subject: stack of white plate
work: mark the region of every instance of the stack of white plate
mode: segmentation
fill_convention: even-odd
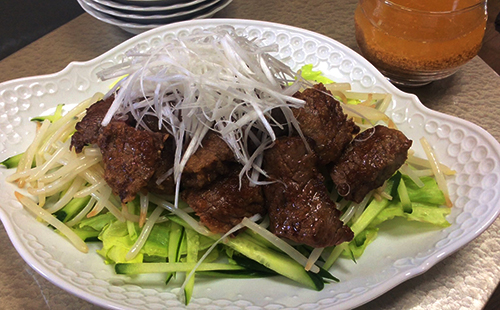
[[[131,33],[136,34],[166,24],[184,20],[206,18],[210,17],[228,5],[233,0],[77,0],[84,10],[91,15],[99,20],[119,27]]]

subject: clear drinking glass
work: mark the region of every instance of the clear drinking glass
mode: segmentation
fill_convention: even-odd
[[[477,55],[483,40],[487,17],[486,1],[472,0],[359,0],[355,15],[356,39],[362,54],[393,83],[406,86],[420,86],[452,75],[464,64]]]

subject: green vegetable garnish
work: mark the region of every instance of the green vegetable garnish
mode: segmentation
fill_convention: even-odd
[[[329,79],[330,78],[325,77],[321,71],[313,71],[313,66],[312,64],[308,64],[301,67],[300,72],[301,76],[306,80],[319,83],[328,84],[333,83],[335,82]]]
[[[52,123],[62,118],[64,104],[58,104],[54,113],[54,114],[49,115],[45,116],[40,116],[34,117],[30,120],[33,121],[38,122],[42,122],[47,119]]]

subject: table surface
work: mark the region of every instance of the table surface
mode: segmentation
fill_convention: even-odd
[[[361,307],[365,309],[482,309],[500,280],[500,223],[497,219],[482,235],[423,274],[403,283],[382,296]],[[90,60],[133,36],[119,28],[97,21],[87,14],[83,14],[70,22],[8,57],[0,61],[0,82],[23,77],[58,72],[71,62]],[[500,131],[497,118],[500,113],[500,77],[477,56],[454,76],[418,89],[404,90],[417,94],[422,102],[429,108],[465,119],[481,126],[500,141]],[[308,29],[330,37],[357,51],[354,35],[353,17],[356,1],[311,0],[307,1],[290,0],[286,2],[263,0],[235,0],[214,18],[242,18],[276,22]],[[0,309],[100,309],[98,307],[67,293],[46,280],[29,267],[16,252],[0,223],[0,293],[1,298]]]

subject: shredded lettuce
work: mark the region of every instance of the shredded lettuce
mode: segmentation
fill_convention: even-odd
[[[74,233],[84,241],[86,242],[95,241],[99,241],[97,238],[99,234],[99,231],[97,231],[91,228],[70,228]],[[59,231],[57,231],[59,234],[65,236]]]
[[[397,186],[399,189],[402,183],[406,186],[403,192],[404,197],[400,197],[401,191],[392,191],[395,196],[373,219],[366,228],[355,236],[354,240],[349,243],[349,248],[355,258],[359,258],[364,251],[367,245],[373,241],[377,234],[379,226],[384,222],[391,220],[397,217],[404,218],[409,221],[416,221],[431,224],[441,228],[447,227],[451,225],[446,218],[451,212],[451,208],[441,206],[445,204],[444,195],[438,186],[437,182],[431,177],[424,177],[420,179],[424,182],[424,187],[418,187],[407,175],[401,175],[401,179]]]
[[[399,203],[395,203],[391,204],[379,213],[376,217],[370,224],[370,228],[377,227],[383,222],[390,220],[396,217],[405,217],[406,215],[401,204]]]
[[[117,220],[116,219],[113,214],[109,213],[104,213],[90,218],[86,218],[80,221],[78,225],[79,228],[91,228],[95,230],[100,232],[107,226],[113,222]]]
[[[143,259],[143,254],[139,253],[134,259],[133,261],[127,261],[125,257],[129,250],[133,245],[135,241],[130,238],[126,223],[118,221],[115,221],[106,227],[101,233],[99,237],[103,244],[102,249],[96,252],[103,256],[107,264],[131,262],[140,263]]]
[[[168,254],[168,239],[170,231],[167,224],[157,223],[153,228],[148,239],[139,253],[134,259],[127,261],[125,257],[134,244],[137,239],[137,235],[136,233],[135,238],[131,237],[129,231],[127,223],[118,221],[114,221],[103,229],[99,237],[103,244],[102,249],[96,251],[105,258],[106,263],[110,264],[115,263],[139,263],[143,262],[144,255],[167,258]],[[140,231],[138,224],[134,222],[135,230]]]
[[[370,225],[369,228],[378,227],[381,223],[392,219],[396,217],[401,217],[411,221],[416,221],[435,225],[438,227],[447,227],[451,225],[446,218],[451,212],[451,209],[446,207],[441,207],[436,205],[420,203],[412,203],[412,213],[407,213],[405,212],[401,203],[393,203],[380,212]]]
[[[303,66],[302,66],[300,70],[301,76],[306,80],[319,83],[328,84],[333,83],[335,82],[330,79],[326,77],[325,77],[321,71],[313,71],[313,65],[311,64],[307,64]]]
[[[308,81],[317,83],[330,84],[335,83],[334,81],[328,78],[323,75],[322,71],[314,71],[313,69],[313,65],[311,64],[307,64],[303,66],[302,66],[300,70],[301,77]],[[347,104],[356,105],[360,103],[362,101],[358,99],[348,98],[347,99]],[[337,100],[342,101],[338,96],[334,96]]]
[[[418,202],[439,205],[445,205],[446,201],[445,197],[443,193],[439,188],[437,183],[435,179],[431,177],[422,177],[421,180],[424,184],[424,187],[420,188],[407,176],[403,175],[403,178],[405,182],[408,193],[409,198],[412,203]]]
[[[398,172],[389,181],[386,192],[391,192],[392,200],[384,199],[380,201],[374,200],[370,203],[360,218],[351,225],[351,228],[355,234],[355,238],[347,244],[344,252],[337,251],[331,253],[341,254],[345,257],[359,258],[363,253],[366,248],[377,236],[380,225],[384,222],[389,221],[397,217],[405,219],[409,221],[416,221],[433,225],[437,228],[444,228],[451,225],[446,218],[451,213],[451,209],[443,206],[446,202],[443,194],[434,178],[430,177],[422,177],[423,187],[417,186],[409,177]],[[326,264],[333,264],[335,258],[331,256]],[[401,189],[403,183],[403,191]]]
[[[377,236],[379,229],[380,228],[372,227],[368,227],[357,236],[349,243],[349,249],[351,253],[352,257],[356,259],[358,259],[362,255],[369,244],[373,241],[374,241]]]
[[[451,225],[446,218],[451,212],[451,208],[445,207],[437,207],[434,205],[430,205],[422,203],[413,203],[412,208],[413,210],[411,214],[407,214],[406,218],[412,221],[416,221],[433,224],[439,227],[447,227]]]

